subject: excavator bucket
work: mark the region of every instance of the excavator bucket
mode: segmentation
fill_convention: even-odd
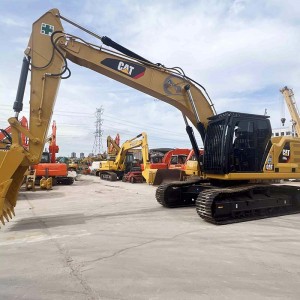
[[[24,158],[24,154],[18,149],[14,148],[7,151],[5,150],[0,150],[0,220],[3,225],[5,224],[5,219],[8,223],[10,217],[11,219],[14,214],[14,208],[16,205],[17,198],[19,189],[22,184],[25,171],[26,173],[27,166],[21,166],[21,162],[22,162]]]
[[[184,171],[183,171],[179,169],[158,169],[156,172],[155,177],[153,183],[153,185],[159,185],[163,183],[166,183],[176,181],[183,181],[184,175]]]

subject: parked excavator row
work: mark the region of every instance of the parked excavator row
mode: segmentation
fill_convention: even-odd
[[[100,159],[96,157],[92,158],[90,162],[89,170],[90,170],[89,174],[99,176],[100,172],[99,167],[101,162],[106,160],[113,161],[117,158],[116,157],[120,150],[120,135],[117,133],[116,137],[114,139],[110,136],[107,136],[107,149],[101,157]]]
[[[149,150],[147,138],[147,133],[143,133],[127,141],[119,147],[109,135],[107,139],[108,145],[108,160],[99,162],[99,168],[96,172],[96,175],[102,179],[111,181],[120,180],[133,183],[142,182],[145,180],[148,184],[158,185],[164,182],[168,182],[176,180],[183,180],[183,174],[182,169],[187,158],[190,153],[190,149],[180,149],[180,148],[171,150],[166,153],[160,162],[153,163],[149,154]],[[141,165],[137,158],[136,160],[131,150],[141,148],[142,158],[143,163]]]
[[[71,76],[68,60],[106,76],[172,105],[181,111],[200,171],[201,179],[194,181],[169,183],[159,186],[156,192],[157,201],[165,207],[176,207],[194,204],[201,218],[216,225],[299,212],[300,208],[300,193],[298,187],[286,185],[272,185],[269,181],[283,179],[300,178],[300,138],[285,136],[271,138],[271,124],[268,116],[228,111],[218,114],[204,87],[186,75],[180,67],[167,68],[162,64],[153,63],[104,36],[99,36],[61,15],[57,9],[52,9],[39,18],[33,25],[31,37],[25,51],[16,100],[13,107],[16,115],[8,120],[12,131],[12,144],[8,150],[0,150],[0,218],[2,222],[13,214],[17,201],[17,195],[25,172],[29,165],[37,164],[41,157],[59,85],[61,79],[66,79]],[[29,68],[31,72],[30,111],[29,131],[22,127],[17,119],[23,107],[23,99]],[[99,46],[88,42],[77,36],[67,33],[62,26],[62,20],[91,35],[103,43]],[[192,123],[200,134],[204,145],[203,165],[200,164],[199,148],[191,126],[188,121]],[[19,138],[22,132],[29,140],[29,147],[25,150]]]
[[[97,171],[101,179],[111,181],[122,180],[123,176],[131,170],[134,165],[135,161],[134,154],[130,150],[138,148],[141,148],[142,154],[143,152],[143,157],[148,157],[148,147],[147,136],[144,132],[129,140],[125,141],[119,149],[115,159],[111,160],[109,159],[105,161],[100,161],[99,169]]]

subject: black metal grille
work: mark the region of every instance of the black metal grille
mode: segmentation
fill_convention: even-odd
[[[226,124],[225,119],[209,124],[205,141],[204,162],[204,170],[209,173],[224,173],[223,167],[224,163],[223,162],[223,156],[222,154],[224,145],[223,144],[223,137],[226,133]]]

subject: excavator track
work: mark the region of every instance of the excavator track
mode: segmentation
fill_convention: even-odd
[[[202,191],[198,196],[196,202],[196,209],[199,216],[206,221],[214,224],[221,225],[252,220],[296,213],[300,213],[300,188],[298,187],[285,185],[283,186],[269,185],[249,185],[247,186],[243,186],[227,188],[223,189],[217,188]]]
[[[101,172],[100,175],[99,175],[102,180],[111,181],[117,181],[118,179],[118,177],[116,173],[112,172],[111,172],[105,171],[107,172]]]
[[[192,197],[192,193],[187,193],[183,194],[182,191],[186,189],[190,188],[201,182],[201,180],[195,180],[193,181],[181,181],[169,183],[162,184],[157,188],[156,193],[156,198],[158,202],[159,203],[163,206],[169,208],[173,208],[187,206],[195,205],[195,203],[196,197]]]

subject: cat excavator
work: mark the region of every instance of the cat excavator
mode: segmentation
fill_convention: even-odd
[[[272,180],[300,178],[300,138],[285,136],[271,138],[271,126],[268,116],[228,111],[217,114],[210,98],[204,87],[186,75],[180,67],[169,68],[160,63],[154,63],[122,46],[105,36],[101,36],[64,17],[56,8],[44,13],[33,25],[31,36],[25,52],[16,98],[13,107],[15,115],[8,120],[12,131],[12,143],[8,149],[0,150],[0,219],[3,223],[13,215],[19,189],[28,166],[36,164],[40,161],[60,81],[70,77],[69,61],[104,75],[171,105],[180,110],[200,169],[200,179],[186,182],[175,182],[159,186],[156,191],[156,200],[165,207],[177,207],[196,204],[196,210],[200,217],[209,222],[216,224],[222,224],[300,212],[300,192],[298,187],[287,185],[272,185]],[[29,69],[31,71],[30,102],[30,121],[28,130],[20,125],[18,118],[23,106],[23,98]],[[77,36],[65,32],[62,21],[70,24],[99,40],[100,44],[90,43]],[[200,165],[199,148],[189,120],[200,134],[204,145],[203,165]],[[29,139],[29,148],[25,149],[19,139],[21,133]]]

